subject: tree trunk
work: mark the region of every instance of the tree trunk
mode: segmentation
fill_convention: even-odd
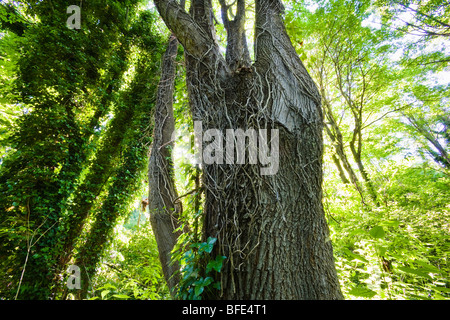
[[[325,92],[323,89],[322,94],[323,104],[323,108],[326,118],[330,122],[331,130],[326,123],[325,128],[327,133],[333,144],[335,149],[336,155],[342,162],[345,169],[356,189],[361,192],[358,179],[354,171],[349,162],[346,154],[344,148],[344,142],[342,134],[333,114],[331,107],[324,94]],[[343,180],[344,184],[346,182]]]
[[[179,266],[177,262],[171,262],[171,252],[175,245],[180,234],[178,217],[181,212],[181,204],[174,201],[178,198],[173,175],[172,152],[173,145],[172,136],[175,127],[173,111],[173,101],[175,70],[175,59],[177,54],[178,40],[172,35],[169,41],[168,46],[163,58],[162,73],[158,88],[157,101],[155,108],[155,126],[153,134],[153,140],[149,164],[149,205],[150,219],[157,243],[162,270],[172,296],[175,297],[175,288],[179,281]]]
[[[333,161],[335,164],[342,182],[345,184],[349,184],[350,182],[347,178],[345,174],[344,170],[342,167],[341,162],[336,154],[333,154],[332,157]]]
[[[322,205],[322,116],[319,92],[294,50],[287,35],[281,18],[282,6],[280,1],[256,0],[255,63],[249,68],[232,69],[222,56],[216,43],[208,31],[212,25],[207,16],[190,16],[171,1],[155,1],[156,6],[169,28],[175,33],[185,49],[188,90],[194,121],[201,121],[203,130],[214,129],[203,133],[224,132],[228,129],[259,130],[257,153],[259,162],[255,164],[247,158],[244,164],[236,164],[240,154],[231,156],[227,151],[226,161],[220,161],[220,149],[216,148],[215,163],[203,156],[203,184],[205,188],[205,206],[204,237],[214,237],[218,239],[212,255],[227,256],[220,274],[221,291],[205,298],[240,299],[343,299],[335,269],[331,242]],[[205,19],[210,24],[201,28],[195,19]],[[263,140],[271,146],[270,156],[265,150]],[[215,139],[215,147],[222,145]],[[248,145],[249,152],[256,145]],[[205,4],[209,1],[193,1]]]
[[[353,138],[350,144],[350,149],[352,153],[354,159],[356,163],[370,195],[375,204],[378,206],[380,205],[377,196],[374,186],[362,162],[361,154],[362,148],[362,142],[361,121],[362,117],[360,117],[358,123],[355,118],[355,128],[353,134]],[[357,142],[357,146],[355,146],[355,142]]]

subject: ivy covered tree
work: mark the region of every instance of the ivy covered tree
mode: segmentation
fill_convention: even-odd
[[[17,63],[17,79],[13,82],[18,98],[17,103],[25,113],[16,123],[16,128],[11,137],[10,151],[5,157],[0,174],[2,193],[2,258],[9,268],[4,280],[7,284],[10,278],[15,279],[13,286],[5,287],[15,298],[52,298],[55,293],[53,289],[59,278],[60,267],[64,267],[68,261],[61,257],[64,248],[70,257],[73,247],[73,242],[81,233],[84,219],[96,197],[102,190],[117,166],[116,160],[124,147],[124,134],[141,115],[131,116],[137,106],[133,100],[123,101],[118,100],[124,74],[131,65],[128,56],[133,53],[131,46],[134,35],[130,33],[131,22],[138,7],[138,2],[91,2],[83,7],[84,17],[81,30],[66,28],[67,4],[63,1],[46,2],[22,2],[18,8],[26,21],[36,19],[28,24],[19,43],[23,45]],[[107,126],[106,138],[97,138],[104,129],[102,123],[111,116],[112,120]],[[156,36],[146,44],[153,49],[158,47],[158,41]],[[151,91],[141,90],[148,87],[146,83],[136,84],[140,91],[151,96]],[[149,61],[158,61],[158,52]],[[82,170],[90,162],[89,171]],[[156,73],[154,66],[152,74]]]

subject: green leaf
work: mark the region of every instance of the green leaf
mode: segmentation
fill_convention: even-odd
[[[202,285],[205,287],[212,283],[213,282],[213,278],[209,277],[206,277],[203,281]]]
[[[364,288],[356,287],[358,288],[354,288],[348,293],[354,296],[369,298],[371,298],[376,295],[376,292],[368,288]]]
[[[130,297],[126,295],[120,294],[116,294],[112,296],[115,297],[119,299],[130,299]]]
[[[214,245],[217,240],[216,238],[208,237],[207,242],[201,243],[199,247],[199,253],[205,252],[210,253],[211,253],[212,250]]]
[[[407,267],[398,267],[396,268],[406,273],[412,274],[426,278],[431,279],[431,278],[427,273],[427,272],[417,269],[415,269]]]
[[[379,226],[374,226],[369,232],[370,235],[375,238],[382,238],[386,235],[384,230],[383,227]]]
[[[380,246],[376,246],[376,250],[378,255],[381,256],[385,256],[387,249],[386,247]]]
[[[206,273],[208,273],[212,270],[214,270],[218,272],[220,272],[223,265],[223,260],[227,258],[224,256],[216,256],[215,260],[209,261],[206,268]]]
[[[108,296],[108,293],[111,291],[109,290],[105,290],[101,292],[101,296],[103,300],[107,294]]]
[[[196,297],[197,295],[197,297],[201,295],[201,294],[204,290],[204,286],[195,286],[195,290],[194,291]]]
[[[381,225],[389,227],[389,226],[394,227],[398,227],[400,223],[399,221],[395,220],[390,220],[388,221],[383,221],[380,223]]]
[[[425,262],[423,262],[419,260],[415,261],[414,262],[416,263],[424,269],[424,271],[426,271],[434,273],[440,273],[441,271],[436,267]]]
[[[443,292],[450,293],[450,288],[440,287],[433,287],[433,289],[438,291]]]
[[[366,259],[360,255],[352,252],[352,251],[347,248],[344,248],[344,252],[353,259],[350,260],[356,259],[361,261],[362,262],[369,263],[367,259]]]

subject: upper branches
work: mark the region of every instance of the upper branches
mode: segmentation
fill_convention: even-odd
[[[392,26],[396,29],[413,35],[428,38],[434,38],[438,37],[444,39],[450,37],[450,22],[449,18],[450,8],[447,1],[443,0],[429,1],[423,1],[413,0],[409,1],[401,0],[388,0],[389,10],[383,10],[384,17],[394,22]],[[405,25],[399,26],[395,21]]]
[[[229,27],[230,21],[241,24],[245,22],[245,0],[235,0],[233,3],[229,4],[226,3],[226,0],[219,0],[219,2],[221,6],[221,13],[223,22],[226,29],[230,28]],[[237,2],[237,6],[236,15],[230,20],[227,15],[233,16],[231,9],[230,11],[231,7]]]
[[[18,35],[18,36],[22,36],[29,25],[29,23],[25,19],[16,9],[13,5],[9,4],[0,4],[0,29],[7,29],[12,32]]]
[[[188,53],[196,57],[201,57],[210,51],[211,47],[215,45],[213,38],[205,30],[201,25],[201,19],[195,19],[184,10],[181,5],[174,0],[154,0],[155,5],[168,28],[172,31]],[[205,1],[193,0],[194,10],[199,7],[194,5]]]
[[[243,67],[246,68],[250,67],[251,62],[246,39],[245,28],[245,0],[239,0],[235,1],[231,4],[227,4],[226,0],[219,0],[221,7],[221,13],[224,26],[227,32],[227,39],[226,60],[231,70],[236,70]],[[228,14],[232,15],[231,7],[237,2],[236,15],[230,19]]]

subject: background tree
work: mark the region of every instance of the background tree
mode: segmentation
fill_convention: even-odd
[[[73,246],[71,242],[80,235],[81,229],[77,218],[69,221],[76,226],[67,230],[67,223],[59,223],[72,214],[70,208],[87,205],[82,201],[75,203],[69,198],[75,190],[84,196],[76,196],[75,201],[81,199],[93,202],[109,176],[113,162],[108,164],[111,150],[102,149],[95,157],[99,172],[94,176],[97,183],[91,182],[86,188],[86,179],[79,187],[79,182],[90,175],[83,168],[90,158],[102,128],[100,124],[107,119],[112,103],[123,106],[115,108],[112,124],[128,121],[126,106],[115,101],[122,76],[129,66],[126,62],[129,44],[125,34],[138,3],[92,2],[82,7],[86,14],[82,30],[71,30],[66,27],[66,3],[53,1],[44,3],[22,2],[20,7],[25,17],[40,17],[29,25],[22,41],[24,45],[17,64],[18,75],[14,85],[20,98],[20,108],[26,112],[16,123],[17,127],[11,138],[11,148],[2,164],[0,175],[2,194],[1,222],[3,227],[2,255],[11,272],[5,276],[20,280],[14,281],[14,286],[6,288],[17,298],[49,298],[53,287],[59,280],[59,272],[64,263],[56,263],[60,252],[61,233],[69,236],[69,257]],[[116,148],[115,154],[119,154],[123,131],[111,135],[105,144]],[[85,214],[81,209],[76,216]],[[116,111],[123,109],[122,116]]]
[[[399,99],[399,95],[392,94],[391,89],[402,76],[400,72],[393,72],[389,59],[392,49],[387,43],[388,35],[384,31],[362,24],[370,14],[370,2],[359,1],[347,2],[326,1],[319,9],[303,9],[300,5],[295,13],[288,17],[287,27],[297,45],[298,52],[304,57],[313,77],[317,81],[322,97],[322,106],[325,117],[325,126],[327,137],[334,149],[333,159],[343,182],[351,182],[361,195],[366,190],[374,202],[378,204],[376,187],[371,179],[364,163],[364,148],[368,127],[376,125],[381,119],[398,110],[395,101]],[[314,53],[307,57],[304,52]],[[360,173],[357,177],[355,166]],[[365,189],[360,180],[364,181]]]

